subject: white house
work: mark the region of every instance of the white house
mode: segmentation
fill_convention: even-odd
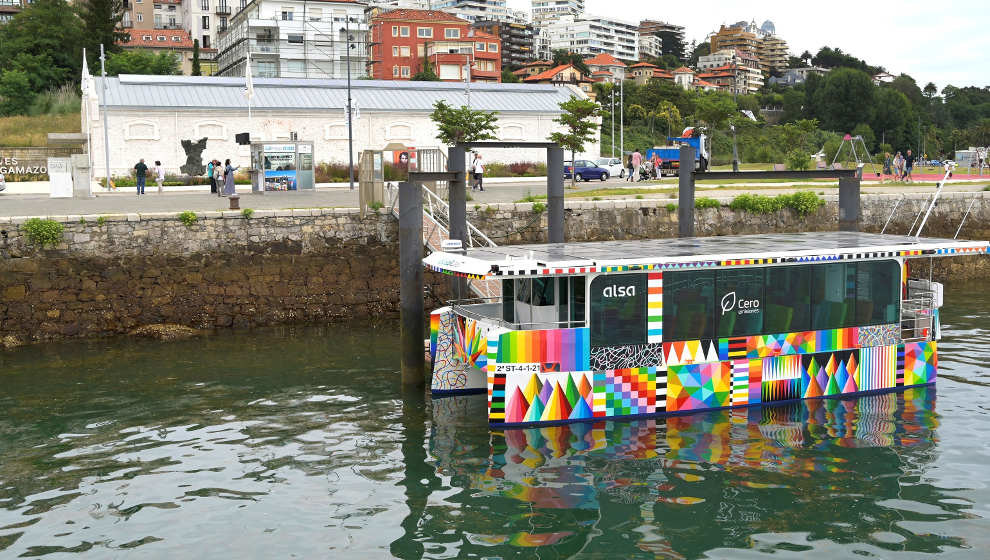
[[[176,172],[188,160],[182,141],[199,142],[206,138],[203,160],[229,158],[237,165],[249,165],[249,148],[235,143],[236,133],[249,132],[254,141],[300,140],[314,142],[314,162],[348,162],[348,131],[345,110],[347,92],[344,80],[254,78],[251,118],[249,122],[244,78],[132,75],[106,78],[106,99],[112,175],[126,175],[141,157],[148,161],[161,160],[166,169]],[[418,148],[440,147],[435,124],[428,118],[436,101],[443,100],[454,107],[468,104],[463,83],[357,80],[351,83],[356,115],[353,121],[353,147],[355,158],[364,149],[382,149],[390,142]],[[545,142],[550,133],[561,129],[553,120],[560,115],[559,103],[574,97],[586,98],[578,87],[529,84],[470,84],[470,107],[497,113],[497,140]],[[93,162],[104,162],[101,104],[103,85],[100,78],[82,99],[88,109],[82,112],[82,131],[90,133]],[[487,162],[545,161],[545,149],[493,149],[480,151]],[[586,148],[586,156],[600,155],[598,135]],[[97,165],[94,175],[103,176],[103,170]]]

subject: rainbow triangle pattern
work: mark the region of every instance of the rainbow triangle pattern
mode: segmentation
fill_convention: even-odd
[[[592,419],[592,401],[593,397],[592,384],[588,378],[590,373],[579,372],[573,373],[531,374],[526,383],[516,386],[507,403],[505,421],[509,423],[549,422],[569,420]]]
[[[904,348],[903,385],[913,385],[929,383],[936,381],[937,367],[936,341],[917,343],[905,343]]]
[[[715,362],[717,363],[691,364],[667,367],[667,397],[666,410],[672,412],[729,406],[732,386],[732,372],[730,362]]]

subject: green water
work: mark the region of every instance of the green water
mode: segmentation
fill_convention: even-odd
[[[806,405],[690,415],[664,420],[574,425],[570,427],[488,432],[483,395],[437,400],[401,394],[397,381],[398,337],[393,328],[350,327],[271,330],[220,335],[179,343],[121,340],[67,343],[0,352],[0,558],[40,556],[106,558],[457,558],[644,558],[847,557],[916,558],[938,553],[985,559],[990,541],[990,443],[990,296],[974,286],[948,290],[937,387],[852,400],[825,400]]]

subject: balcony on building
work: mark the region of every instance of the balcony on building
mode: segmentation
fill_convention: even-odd
[[[231,13],[231,9],[229,5],[225,3],[220,3],[215,8],[215,14],[222,16],[229,16]]]

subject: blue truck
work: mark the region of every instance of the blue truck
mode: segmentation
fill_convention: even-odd
[[[661,160],[661,174],[668,175],[676,174],[679,167],[679,150],[682,143],[695,148],[695,169],[702,172],[707,171],[710,159],[707,150],[706,135],[702,134],[678,137],[667,137],[668,146],[656,146],[646,151],[646,161],[653,161],[655,155]],[[686,130],[684,134],[690,134],[690,130]]]

